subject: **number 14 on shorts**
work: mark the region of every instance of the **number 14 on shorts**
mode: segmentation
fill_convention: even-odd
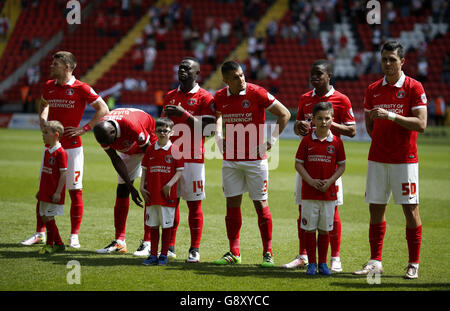
[[[198,189],[201,192],[205,191],[204,190],[203,181],[201,180],[196,180],[198,181],[193,181],[193,193],[197,193]]]

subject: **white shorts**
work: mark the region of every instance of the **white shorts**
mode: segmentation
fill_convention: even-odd
[[[302,180],[301,176],[297,171],[296,173],[295,188],[294,192],[295,204],[297,205],[301,205],[302,203],[301,196]],[[340,177],[336,180],[335,185],[337,189],[337,205],[343,205],[343,192],[342,177]]]
[[[171,207],[167,207],[159,205],[152,205],[150,206],[146,206],[145,213],[146,211],[145,223],[147,226],[154,227],[170,228],[173,226],[175,214],[175,209],[177,208]]]
[[[177,184],[177,195],[182,198],[186,201],[195,201],[202,200],[206,198],[205,187],[205,167],[204,163],[184,163],[184,169],[182,175]]]
[[[69,149],[65,149],[67,154],[67,158],[68,164],[67,162],[66,181],[66,190],[75,190],[82,189],[82,185],[84,162],[84,157],[83,146],[75,148]],[[41,163],[41,171],[43,166],[44,154],[46,149],[45,147]]]
[[[142,170],[141,166],[141,162],[144,155],[143,153],[136,154],[130,155],[122,153],[118,153],[126,166],[130,180],[132,181],[136,179],[141,177]],[[120,176],[118,173],[118,184],[124,184],[125,182]]]
[[[241,195],[246,192],[249,192],[250,199],[254,201],[260,201],[267,200],[268,196],[268,177],[269,179],[268,162],[266,158],[265,160],[247,161],[231,161],[223,160],[222,173],[223,190],[225,197],[231,197]]]
[[[317,229],[324,231],[329,231],[333,230],[334,215],[335,211],[336,201],[330,201],[308,200],[302,200],[301,223],[301,228],[307,231],[313,231]]]
[[[39,201],[39,212],[40,216],[62,216],[63,214],[64,208],[64,204],[57,204],[46,202]]]
[[[419,204],[419,188],[418,163],[391,164],[369,161],[367,171],[365,200],[367,203],[378,204],[387,204],[389,201],[392,192],[396,204]]]

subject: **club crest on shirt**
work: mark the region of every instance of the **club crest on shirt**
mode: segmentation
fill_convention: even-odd
[[[243,108],[249,108],[251,104],[249,100],[243,100],[241,104]]]
[[[401,90],[397,92],[396,97],[400,99],[404,98],[405,96],[405,92],[402,90]]]
[[[335,147],[333,145],[329,145],[328,147],[327,145],[327,151],[329,154],[333,154],[335,151]]]
[[[166,163],[170,163],[169,164],[173,162],[173,156],[171,155],[166,155],[165,158]]]
[[[196,101],[194,98],[190,98],[187,103],[190,107],[191,106],[195,105]]]
[[[48,161],[50,165],[54,165],[56,161],[55,157],[51,156],[52,157],[49,157]]]
[[[74,90],[71,88],[70,88],[66,90],[66,94],[69,95],[73,95],[74,94]]]

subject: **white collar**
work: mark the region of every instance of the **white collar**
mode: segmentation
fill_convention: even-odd
[[[326,139],[326,141],[331,142],[333,141],[333,137],[334,137],[331,131],[330,129],[329,134]],[[312,133],[312,136],[313,140],[319,140],[319,139],[316,134],[316,133],[315,129]]]
[[[193,87],[188,93],[192,93],[193,94],[197,93],[200,88],[199,84],[195,84],[197,85]],[[179,85],[177,89],[178,92],[181,91],[181,85]]]
[[[72,75],[70,79],[69,80],[65,85],[72,86],[74,83],[76,79],[75,76]],[[55,84],[58,84],[58,82],[56,78],[55,80]]]
[[[48,149],[48,150],[50,154],[54,152],[61,147],[61,143],[59,141],[56,145],[51,148]]]
[[[328,97],[334,94],[335,90],[333,86],[331,86],[331,89],[322,97]],[[313,97],[317,95],[316,93],[316,89],[313,89],[312,97],[313,95]]]
[[[246,95],[247,83],[246,84],[244,89],[240,91],[238,95]],[[229,86],[227,86],[227,96],[229,96],[233,95],[233,93],[232,95],[229,89]]]
[[[166,151],[171,147],[172,143],[170,140],[169,140],[167,144],[163,147],[162,147],[157,143],[159,142],[155,142],[155,148],[154,146],[155,150],[157,150],[162,149]]]
[[[400,78],[398,80],[394,85],[395,86],[398,88],[401,88],[402,87],[406,77],[403,71],[402,70]],[[389,83],[386,81],[386,77],[385,76],[382,83],[382,87],[383,86]]]

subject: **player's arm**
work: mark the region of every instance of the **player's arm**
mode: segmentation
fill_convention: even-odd
[[[127,187],[130,192],[132,199],[138,206],[143,207],[142,204],[142,200],[139,195],[139,193],[134,187],[132,182],[129,177],[128,171],[126,165],[114,149],[110,148],[104,150],[107,153],[110,158],[114,168],[121,178],[124,180]]]
[[[180,169],[179,170],[178,169],[172,178],[171,178],[167,184],[163,186],[162,190],[166,198],[170,196],[170,193],[171,189],[175,183],[179,180],[182,175],[183,171],[184,170]]]
[[[216,112],[216,120],[215,135],[215,139],[218,147],[222,155],[225,149],[225,140],[223,136],[223,132],[222,123],[223,122],[222,115],[220,112]]]
[[[48,118],[49,109],[49,105],[47,101],[42,97],[41,98],[39,105],[38,111],[40,126],[41,130],[43,130]]]
[[[267,110],[277,117],[276,126],[267,142],[267,149],[268,151],[277,140],[287,125],[289,121],[291,115],[288,109],[282,104],[278,101],[276,100],[272,106]]]
[[[370,111],[370,117],[373,121],[378,118],[381,119],[388,119],[407,129],[411,131],[416,131],[422,134],[425,130],[427,125],[427,111],[426,106],[420,106],[420,108],[412,110],[412,117],[407,117],[397,114],[388,111],[382,108],[375,108]]]
[[[373,118],[372,120],[370,113],[371,115],[371,110],[364,109],[364,114],[365,120],[366,130],[369,136],[369,137],[373,137],[371,135],[373,127]]]
[[[62,191],[66,182],[66,179],[67,169],[63,169],[65,170],[60,170],[60,177],[58,181],[57,188],[55,192],[52,196],[51,198],[54,203],[56,203],[60,201],[62,195]]]
[[[67,126],[65,129],[65,133],[64,134],[70,137],[79,136],[80,136],[87,132],[92,128],[100,121],[102,117],[109,113],[109,109],[107,105],[101,97],[99,97],[95,102],[90,105],[96,110],[96,111],[94,115],[91,120],[82,127],[78,128],[76,127]]]
[[[332,122],[332,129],[337,131],[338,132],[342,135],[350,137],[354,137],[356,134],[356,124],[352,124],[348,125]]]

